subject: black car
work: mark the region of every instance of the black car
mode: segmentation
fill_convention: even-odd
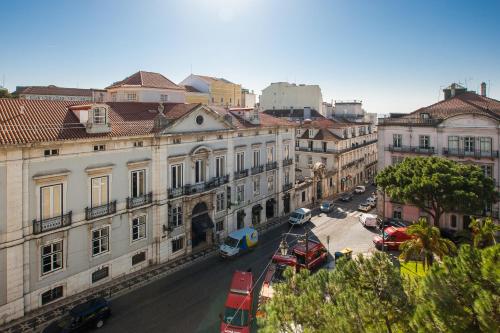
[[[110,316],[111,312],[108,301],[101,297],[99,298],[95,298],[84,303],[78,305],[71,309],[68,314],[61,318],[52,322],[49,326],[44,329],[42,333],[55,333],[78,332],[84,331],[90,328],[100,328],[104,325],[104,321]]]
[[[347,202],[351,201],[353,198],[353,194],[351,193],[346,193],[342,195],[339,199],[340,201]]]
[[[396,228],[405,227],[406,227],[409,225],[403,221],[399,219],[391,218],[385,219],[383,227],[386,228],[392,226]],[[378,219],[378,226],[380,230],[382,227],[382,220],[380,219]]]

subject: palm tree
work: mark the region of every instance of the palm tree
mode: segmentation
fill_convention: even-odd
[[[469,226],[472,231],[473,235],[473,243],[476,248],[482,248],[497,244],[495,237],[497,232],[500,231],[500,226],[494,223],[491,218],[486,218],[485,220],[477,219],[473,219]]]
[[[444,256],[456,252],[456,248],[453,242],[447,239],[441,237],[440,232],[438,228],[430,225],[425,219],[421,218],[418,222],[412,225],[407,228],[407,233],[412,236],[412,238],[402,243],[400,247],[401,251],[400,258],[407,262],[411,259],[416,257],[424,259],[424,268],[429,268],[432,264],[434,259],[434,255],[438,256],[440,259]]]

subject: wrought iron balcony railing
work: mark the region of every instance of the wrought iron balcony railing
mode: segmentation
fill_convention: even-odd
[[[58,229],[67,226],[71,225],[72,219],[72,211],[68,212],[68,213],[50,218],[39,220],[33,220],[33,234],[39,234],[48,231]]]
[[[101,206],[91,207],[87,207],[85,210],[86,220],[90,220],[101,217],[109,215],[116,213],[116,200],[115,200]]]
[[[289,158],[285,158],[287,159],[284,159],[282,163],[283,163],[283,166],[287,166],[293,164],[293,159]]]
[[[152,192],[136,197],[128,197],[127,200],[127,209],[130,209],[142,206],[148,204],[152,203]]]
[[[210,181],[202,183],[194,184],[187,184],[181,187],[168,189],[168,195],[169,199],[176,198],[185,195],[190,195],[198,193],[202,193],[213,189],[223,185],[229,182],[229,175],[218,177],[213,177]]]
[[[287,183],[283,185],[283,192],[285,192],[289,190],[293,187],[293,184],[291,183]]]
[[[403,146],[396,146],[390,145],[384,149],[387,151],[396,152],[406,153],[421,154],[430,155],[435,154],[435,148],[433,147],[423,147]]]
[[[251,170],[251,174],[254,175],[261,173],[264,171],[264,165],[259,165],[261,166],[252,167]]]
[[[378,125],[397,125],[430,126],[435,126],[440,123],[443,119],[421,118],[415,118],[393,117],[395,118],[389,117],[385,117],[387,118],[378,118]]]
[[[277,169],[277,162],[275,161],[271,162],[266,163],[266,171],[273,170],[273,169]]]
[[[240,179],[248,176],[248,169],[243,169],[245,170],[235,171],[234,174],[234,179]]]
[[[489,159],[498,158],[499,154],[498,150],[489,150],[485,151],[477,150],[469,150],[453,148],[443,148],[443,155],[448,156],[453,156],[462,158],[467,157],[472,157],[477,159],[482,158],[491,158]]]

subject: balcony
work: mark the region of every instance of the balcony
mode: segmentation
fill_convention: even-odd
[[[90,220],[101,217],[109,215],[116,213],[116,200],[115,200],[111,202],[100,206],[92,207],[87,207],[85,210],[86,220]]]
[[[33,234],[39,234],[48,231],[58,229],[67,226],[71,225],[72,219],[72,213],[71,211],[66,214],[50,218],[39,220],[33,220]]]
[[[371,144],[377,143],[377,140],[371,140],[369,141],[363,142],[353,146],[347,148],[341,149],[330,148],[316,147],[296,147],[296,150],[307,152],[324,153],[342,154],[356,149],[364,147]]]
[[[439,124],[442,120],[441,119],[421,118],[413,117],[415,118],[397,117],[388,117],[386,118],[378,118],[378,125],[394,125],[417,126],[435,126]]]
[[[131,209],[145,205],[152,203],[152,192],[136,197],[128,197],[127,200],[127,209]]]
[[[287,183],[283,185],[283,192],[285,192],[289,190],[293,187],[293,184],[291,183]]]
[[[243,178],[248,176],[248,169],[244,169],[244,170],[235,171],[234,174],[234,178],[235,180]]]
[[[264,165],[259,165],[261,166],[258,166],[251,168],[251,174],[254,175],[261,173],[264,171]]]
[[[471,150],[448,148],[443,148],[443,155],[446,156],[452,156],[462,158],[469,157],[478,159],[483,158],[487,158],[491,159],[498,158],[499,154],[498,150],[481,151],[479,150]]]
[[[210,181],[191,185],[192,184],[187,184],[183,186],[176,188],[172,189],[172,188],[168,189],[168,198],[171,199],[179,197],[185,195],[191,195],[208,191],[228,183],[229,181],[229,175],[218,177],[213,177]]]
[[[283,167],[288,166],[292,164],[293,164],[293,159],[289,158],[285,158],[287,159],[284,159],[282,163]]]
[[[343,165],[341,169],[343,170],[359,164],[359,163],[363,162],[365,158],[363,157],[361,158],[360,158],[356,160],[350,162],[344,165]]]
[[[271,162],[266,163],[266,171],[273,170],[273,169],[277,169],[277,162],[275,161]]]
[[[392,145],[390,145],[384,149],[387,151],[394,152],[406,153],[419,154],[430,155],[435,154],[435,148],[433,147],[420,147],[406,146],[402,146],[396,147]]]

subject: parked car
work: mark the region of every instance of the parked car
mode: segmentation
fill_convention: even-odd
[[[411,236],[406,233],[407,228],[405,227],[401,228],[397,228],[390,226],[383,231],[382,236],[378,235],[373,238],[373,242],[377,248],[382,248],[382,244],[387,250],[399,250],[399,246],[405,241],[411,239]]]
[[[378,225],[378,220],[376,215],[370,214],[362,214],[359,216],[359,220],[362,225],[366,227],[377,227]]]
[[[296,210],[290,215],[289,219],[289,223],[292,225],[301,225],[310,221],[312,216],[311,211],[310,209],[304,208],[300,208]]]
[[[376,207],[377,202],[376,198],[370,197],[366,200],[366,203],[369,203],[372,207]]]
[[[357,185],[354,191],[356,194],[360,194],[365,193],[366,189],[365,186],[359,185],[358,187]]]
[[[384,225],[382,225],[382,221],[383,220],[379,219],[378,224],[379,229],[382,229],[382,227],[386,228],[387,227],[392,226],[397,228],[406,227],[409,225],[403,221],[404,220],[393,218],[389,218],[384,221]]]
[[[221,244],[219,249],[219,253],[222,258],[228,258],[235,257],[253,248],[257,245],[258,241],[258,233],[256,229],[249,227],[236,230],[230,233],[226,239],[223,244]]]
[[[334,203],[331,201],[325,201],[321,204],[320,208],[321,212],[328,213],[332,212],[334,207]]]
[[[367,212],[371,210],[373,208],[371,204],[367,202],[366,202],[359,204],[358,209],[358,210],[362,211]]]
[[[344,193],[339,199],[340,201],[347,202],[351,201],[353,197],[352,193]]]
[[[43,331],[43,333],[61,333],[81,331],[92,328],[101,328],[104,324],[105,320],[110,316],[111,312],[108,302],[104,298],[99,297],[78,305],[71,309],[68,314],[59,319],[54,321],[47,327]]]

